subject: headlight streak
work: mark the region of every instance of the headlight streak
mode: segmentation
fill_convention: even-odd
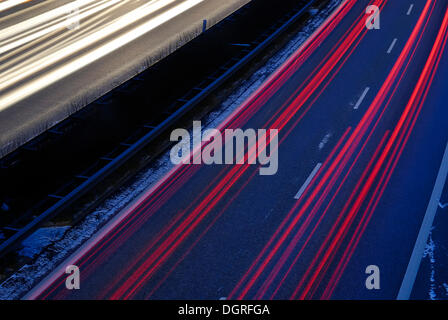
[[[122,15],[117,19],[97,30],[93,33],[58,49],[48,54],[43,58],[32,63],[28,63],[12,69],[2,74],[0,89],[1,90],[13,85],[26,77],[38,72],[42,70],[46,67],[50,67],[59,61],[66,58],[71,55],[79,53],[86,48],[107,38],[139,20],[173,2],[175,0],[167,0],[165,1],[159,0],[157,1],[146,4],[123,15]],[[65,22],[63,25],[59,25],[59,29],[65,27]],[[124,41],[123,45],[127,43]],[[115,2],[116,0],[111,0]]]
[[[5,90],[16,85],[19,81],[24,81],[26,78],[53,66],[56,62],[60,62],[75,54],[79,56],[61,64],[59,67],[40,76],[36,79],[32,80],[0,97],[0,111],[17,102],[85,67],[95,61],[137,39],[148,32],[204,1],[205,0],[186,0],[172,7],[130,30],[114,38],[97,48],[91,50],[84,54],[80,54],[84,49],[107,38],[140,20],[175,2],[174,0],[159,0],[147,4],[136,9],[122,16],[107,27],[85,37],[37,61],[32,63],[22,70],[8,73],[0,78],[0,90]]]
[[[68,17],[68,8],[74,7],[73,5],[67,6],[66,10],[57,9],[58,12],[52,18],[48,17],[48,13],[43,14],[25,21],[3,29],[0,35],[0,54],[1,54],[22,46],[27,43],[53,32],[64,28],[77,18],[80,20],[86,18],[120,2],[126,3],[128,1],[114,0],[103,0],[98,2],[89,0],[90,1],[79,1],[80,11],[79,15],[76,17]]]
[[[12,71],[26,68],[28,64],[35,62],[36,64],[41,59],[54,52],[56,52],[70,44],[75,42],[82,38],[95,32],[98,27],[105,28],[112,22],[109,17],[112,12],[127,3],[128,1],[119,1],[119,3],[104,10],[90,19],[83,20],[83,27],[75,31],[69,30],[62,27],[34,41],[29,42],[21,46],[20,49],[14,50],[7,53],[0,57],[0,61],[2,64],[0,67],[0,71],[5,74]]]
[[[8,0],[0,2],[0,12],[5,11],[21,4],[31,1],[32,0]]]

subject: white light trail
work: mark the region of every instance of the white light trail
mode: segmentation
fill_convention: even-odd
[[[138,7],[120,16],[108,24],[97,26],[94,31],[86,34],[75,41],[68,42],[66,46],[58,46],[38,59],[27,59],[1,73],[0,78],[0,91],[6,92],[0,98],[0,111],[83,68],[95,61],[135,40],[152,30],[206,0],[188,0],[180,2],[175,0],[155,0]],[[116,3],[117,0],[102,1],[103,9],[107,7],[107,3]],[[98,7],[93,7],[89,10],[98,10]],[[91,14],[85,11],[86,16]],[[54,19],[54,15],[48,15]],[[83,2],[87,4],[88,0]]]
[[[21,4],[27,2],[31,0],[7,0],[5,1],[0,2],[0,12],[4,11]]]
[[[68,11],[66,11],[64,15],[57,17],[57,19],[47,21],[47,22],[42,21],[37,23],[27,23],[24,25],[15,25],[2,31],[0,37],[0,54],[4,53],[10,50],[14,49],[57,30],[63,28],[72,23],[75,19],[80,20],[97,13],[107,8],[123,1],[121,0],[114,0],[110,1],[106,0],[104,1],[99,1],[90,5],[85,9],[76,17],[66,18]]]

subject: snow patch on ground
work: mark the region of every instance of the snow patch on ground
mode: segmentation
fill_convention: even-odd
[[[41,242],[41,247],[35,246],[32,254],[36,257],[34,261],[24,266],[0,285],[0,299],[17,299],[30,290],[41,279],[50,272],[70,254],[78,248],[114,216],[146,190],[162,178],[173,166],[169,160],[169,150],[155,163],[153,167],[138,175],[130,187],[124,188],[89,215],[79,224],[65,231],[61,239],[48,246]],[[326,8],[314,16],[308,25],[281,50],[247,80],[224,102],[219,110],[211,113],[201,122],[205,128],[212,128],[216,127],[250,96],[275,70],[279,68],[322,23],[342,0],[332,0]]]
[[[34,257],[42,251],[42,248],[48,247],[50,245],[55,243],[62,238],[64,234],[70,227],[68,225],[63,227],[54,227],[40,228],[29,237],[22,242],[23,247],[20,251],[19,254],[30,258]]]
[[[423,258],[428,258],[430,263],[430,288],[428,293],[430,300],[436,300],[437,298],[436,290],[435,271],[435,262],[436,264],[435,255],[435,250],[436,246],[433,240],[432,235],[432,231],[431,231],[427,245],[426,245],[424,253]]]
[[[443,300],[447,299],[448,295],[448,284],[441,281],[446,280],[445,270],[441,269],[441,260],[442,264],[446,257],[446,249],[442,243],[437,242],[434,238],[433,231],[436,229],[433,227],[429,236],[427,244],[425,248],[423,258],[429,259],[430,272],[429,275],[429,289],[428,296],[430,300]]]

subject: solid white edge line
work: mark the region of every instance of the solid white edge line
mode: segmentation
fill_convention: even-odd
[[[359,108],[366,96],[370,89],[370,87],[366,87],[362,94],[358,100],[355,106],[354,107],[355,110]]]
[[[445,151],[435,184],[418,236],[404,277],[396,300],[407,300],[410,298],[414,284],[420,265],[434,219],[447,177],[448,171],[448,142]]]
[[[318,163],[313,170],[305,182],[295,196],[294,199],[299,200],[308,186],[311,182],[314,177],[315,176],[322,165],[322,163]]]

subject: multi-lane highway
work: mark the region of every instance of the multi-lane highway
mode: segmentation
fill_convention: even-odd
[[[383,299],[408,298],[415,289],[414,280],[426,241],[445,181],[448,162],[448,112],[446,108],[448,75],[448,3],[444,0],[346,0],[315,33],[277,72],[222,124],[220,128],[270,128],[279,130],[278,171],[274,176],[260,176],[255,165],[179,165],[116,217],[29,293],[26,298],[49,299],[99,298],[114,299],[311,299]],[[65,288],[65,267],[70,264],[78,265],[81,273],[81,289],[70,291]],[[368,30],[365,25],[367,5],[378,5],[381,11],[380,30]],[[374,265],[380,270],[380,289],[366,289],[366,267]],[[247,152],[259,152],[250,147]]]
[[[0,156],[3,156],[81,108],[169,54],[202,32],[204,27],[208,28],[249,2],[245,0],[222,1],[216,0],[186,0],[182,1],[168,0],[78,0],[16,1],[7,0],[0,3]]]

